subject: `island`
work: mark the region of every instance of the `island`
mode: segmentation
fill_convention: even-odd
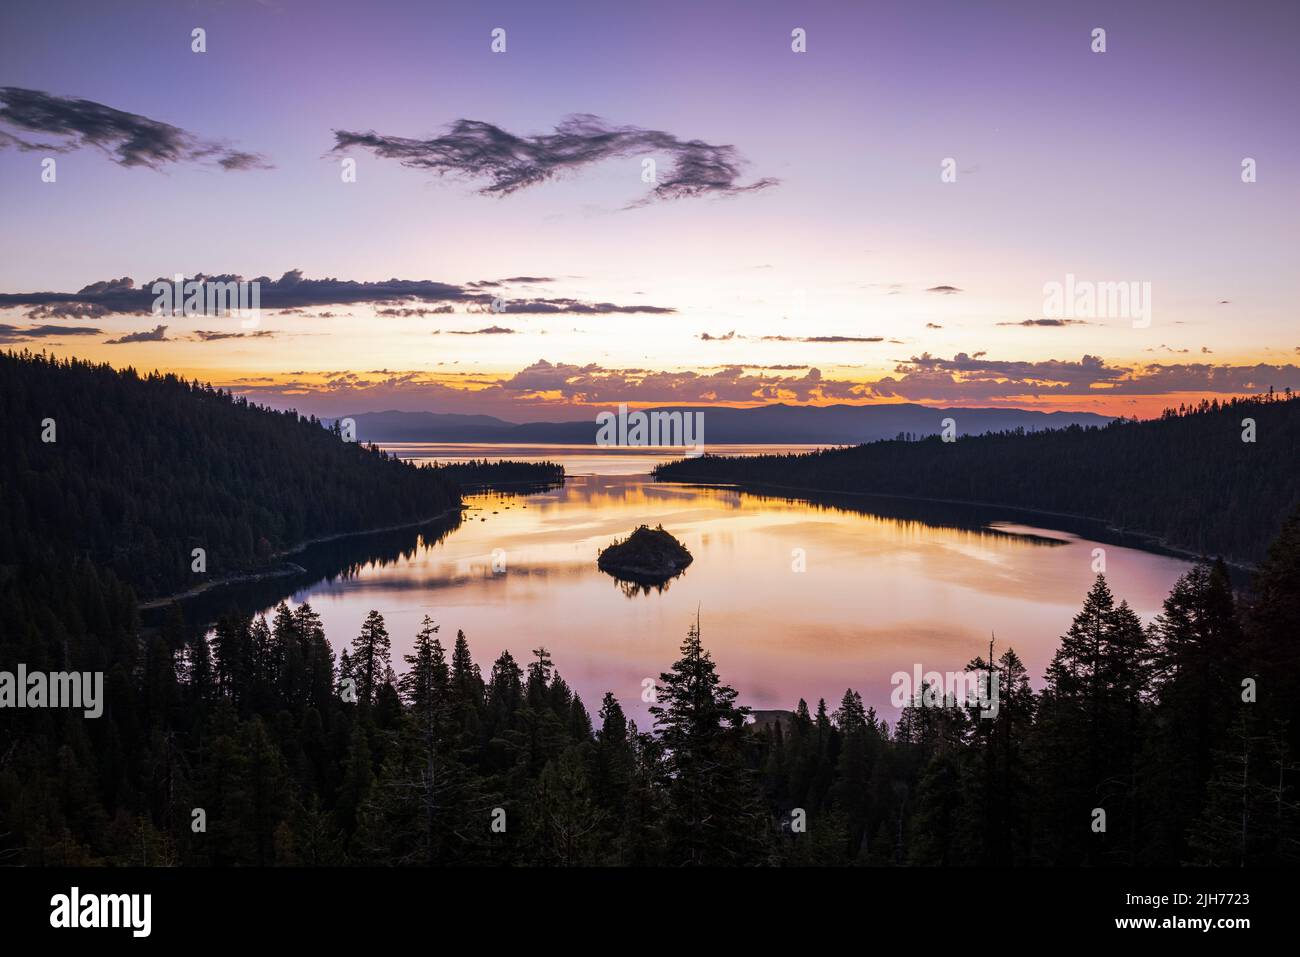
[[[617,578],[643,585],[661,585],[681,573],[693,560],[689,551],[670,533],[660,525],[652,529],[646,525],[640,525],[628,538],[615,542],[603,550],[598,557],[598,567]]]

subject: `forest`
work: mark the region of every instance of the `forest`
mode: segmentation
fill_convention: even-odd
[[[431,519],[460,508],[460,486],[557,481],[563,470],[552,464],[470,462],[447,467],[411,465],[372,446],[343,442],[339,429],[290,411],[274,411],[197,381],[74,360],[60,361],[24,350],[0,352],[0,488],[0,568],[75,556],[84,556],[132,586],[141,600],[173,594],[219,578],[267,566],[279,555],[307,540]],[[204,550],[201,570],[196,570],[195,548]]]
[[[1300,445],[1300,397],[1270,393],[1167,410],[1158,420],[1116,420],[1102,427],[1073,426],[1029,433],[1023,429],[943,440],[941,436],[902,435],[892,440],[799,454],[729,457],[706,455],[659,465],[654,474],[659,480],[769,486],[812,491],[865,493],[991,504],[1089,517],[1198,556],[1217,556],[1248,567],[1259,561],[1268,542],[1300,499],[1295,462]]]
[[[0,356],[0,422],[7,433],[0,543],[0,670],[101,672],[103,715],[61,708],[0,708],[0,866],[528,865],[533,866],[1294,865],[1300,858],[1300,811],[1293,784],[1300,760],[1300,509],[1263,528],[1269,482],[1293,488],[1292,464],[1267,448],[1295,430],[1295,400],[1259,400],[1174,414],[1157,423],[1201,450],[1205,473],[1259,494],[1182,499],[1187,521],[1217,528],[1224,513],[1258,522],[1262,549],[1249,587],[1235,588],[1221,559],[1200,561],[1175,584],[1159,616],[1146,626],[1123,600],[1123,582],[1096,578],[1044,675],[1030,676],[1011,647],[968,664],[998,677],[996,716],[921,693],[890,722],[847,688],[838,701],[790,702],[791,711],[753,716],[698,629],[684,622],[680,656],[656,678],[648,727],[638,727],[612,690],[585,703],[546,651],[518,635],[446,634],[434,608],[399,661],[381,610],[372,611],[357,635],[329,635],[308,603],[251,616],[236,609],[191,620],[172,602],[155,626],[142,626],[139,601],[189,584],[189,547],[200,542],[224,563],[255,562],[306,537],[418,519],[459,507],[459,484],[434,467],[415,468],[373,449],[346,443],[316,422],[175,378],[13,353]],[[943,449],[935,441],[884,443],[789,463],[865,462],[890,449],[918,465],[971,448],[970,468],[1035,447],[1049,471],[1070,460],[1096,488],[1156,466],[1131,462],[1170,436],[1128,423],[1092,434],[988,436]],[[1213,437],[1248,413],[1257,421],[1260,442],[1241,451]],[[1146,497],[1210,492],[1173,474]],[[507,467],[497,478],[546,480],[547,468]],[[482,462],[450,472],[459,481],[483,480]],[[1273,478],[1246,478],[1234,455]],[[55,442],[42,442],[45,418],[55,422]]]
[[[849,688],[838,702],[797,703],[790,714],[755,723],[694,627],[656,683],[651,728],[639,729],[610,692],[592,709],[569,687],[544,647],[476,662],[466,634],[448,635],[428,616],[403,662],[392,661],[390,633],[377,609],[337,658],[311,605],[280,605],[269,618],[230,613],[211,629],[185,621],[178,605],[156,631],[139,629],[130,589],[85,561],[4,582],[0,615],[0,661],[105,672],[106,704],[101,719],[53,709],[0,710],[0,863],[31,865],[533,865],[537,866],[982,865],[1293,865],[1300,860],[1296,684],[1300,679],[1300,516],[1290,516],[1246,592],[1236,595],[1222,562],[1197,564],[1179,580],[1147,628],[1098,575],[1036,692],[1013,648],[968,666],[998,676],[999,706],[992,720],[951,700],[914,699],[891,726]]]

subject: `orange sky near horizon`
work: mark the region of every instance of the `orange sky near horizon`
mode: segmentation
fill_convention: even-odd
[[[381,410],[479,412],[512,421],[580,419],[623,402],[631,409],[667,405],[711,405],[740,408],[778,403],[817,406],[840,404],[865,405],[912,403],[934,407],[1013,407],[1043,411],[1093,412],[1101,415],[1140,418],[1156,418],[1165,410],[1215,399],[1222,401],[1251,392],[1230,393],[1190,390],[1147,394],[1117,393],[1106,387],[1093,388],[1086,394],[1009,396],[1005,398],[965,400],[872,395],[845,397],[801,396],[790,390],[770,397],[756,396],[749,399],[682,400],[669,398],[595,400],[567,398],[555,390],[528,392],[478,405],[474,397],[496,392],[494,386],[510,379],[517,369],[489,365],[454,371],[428,369],[351,371],[326,369],[282,371],[249,370],[232,365],[167,361],[168,343],[137,344],[134,357],[128,360],[117,347],[68,347],[56,342],[33,347],[35,352],[47,348],[58,357],[109,363],[118,368],[132,367],[141,373],[158,371],[213,384],[277,408],[298,408],[301,412],[329,417],[349,412]],[[404,399],[401,390],[385,389],[385,382],[414,376],[414,383],[453,390],[459,402],[433,401],[416,390]],[[823,374],[839,381],[865,384],[891,372],[890,365],[872,370],[827,366]],[[1266,355],[1233,364],[1276,364],[1280,357]],[[340,387],[337,373],[345,371],[355,376]],[[1138,366],[1137,360],[1116,366]]]

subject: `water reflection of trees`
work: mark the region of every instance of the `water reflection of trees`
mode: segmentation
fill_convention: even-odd
[[[668,590],[672,582],[683,575],[684,569],[665,581],[654,583],[639,582],[622,578],[607,572],[613,580],[615,585],[620,589],[627,598],[632,599],[640,595],[648,595],[652,593],[661,594]]]
[[[457,512],[428,524],[361,534],[314,544],[291,556],[282,569],[284,573],[214,588],[180,602],[189,621],[210,621],[232,610],[250,614],[270,607],[306,588],[320,584],[351,580],[369,567],[384,567],[413,559],[422,549],[439,544],[461,524],[461,512]],[[141,615],[148,622],[166,612],[164,606]]]
[[[789,493],[731,485],[698,485],[693,487],[717,496],[730,505],[779,503],[817,512],[845,513],[868,517],[905,531],[913,532],[925,529],[945,529],[1001,540],[1051,547],[1067,544],[1067,540],[1030,531],[1014,531],[997,527],[996,523],[1024,525],[1034,524],[1033,519],[1044,520],[1043,514],[1002,507],[926,501],[879,495],[826,493]],[[1097,521],[1052,515],[1050,523],[1052,528],[1091,539],[1104,540],[1105,528]]]

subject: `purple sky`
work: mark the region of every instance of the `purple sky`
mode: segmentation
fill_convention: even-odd
[[[96,145],[56,153],[0,138],[0,295],[74,291],[103,280],[204,273],[375,282],[392,278],[456,284],[527,276],[551,280],[502,287],[509,299],[611,303],[629,311],[478,314],[458,301],[449,315],[379,316],[374,305],[326,303],[264,321],[262,337],[199,337],[203,322],[180,318],[151,340],[108,342],[157,328],[149,315],[109,312],[79,323],[99,333],[53,335],[25,301],[0,310],[0,340],[139,366],[171,367],[240,386],[269,401],[329,412],[378,407],[476,409],[520,417],[554,417],[554,405],[616,398],[647,401],[963,401],[1151,412],[1170,396],[1298,384],[1295,316],[1300,149],[1294,91],[1300,87],[1300,3],[849,3],[467,4],[454,8],[426,3],[6,3],[0,9],[0,86],[87,100],[187,131],[195,143],[261,155],[272,169],[221,170],[210,156],[126,167]],[[428,141],[465,118],[523,137],[547,134],[572,113],[659,134],[661,146],[631,149],[501,197],[480,195],[489,177],[441,177],[358,146],[334,154],[335,130]],[[1109,321],[1053,327],[1019,325],[1043,315],[1043,284],[1067,275],[1153,284],[1151,327]],[[662,142],[734,146],[740,187],[773,179],[764,190],[647,201],[641,159],[656,157],[662,177],[682,158]],[[27,144],[77,145],[77,136],[33,126],[31,110],[0,118],[0,131]],[[1114,395],[1114,376],[1092,375],[1087,356],[1132,375]],[[1258,160],[1258,183],[1241,183],[1242,158]],[[340,181],[343,156],[357,160],[357,183]],[[790,51],[792,28],[806,29],[808,53]],[[207,30],[207,53],[191,53],[192,28]],[[507,30],[507,52],[490,52],[492,28]],[[40,161],[57,159],[57,183],[42,183]],[[943,158],[956,159],[957,183],[939,181]],[[1090,51],[1092,28],[1107,30],[1107,52]]]

